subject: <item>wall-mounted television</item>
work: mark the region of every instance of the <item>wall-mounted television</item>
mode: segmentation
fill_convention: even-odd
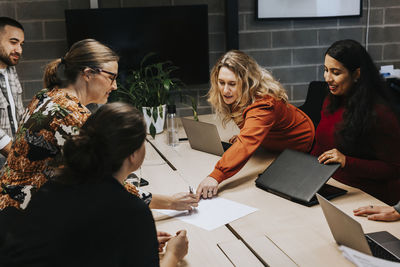
[[[170,6],[156,7],[91,9],[65,10],[67,40],[69,48],[75,42],[87,38],[93,38],[113,48],[120,55],[119,70],[122,78],[127,71],[138,68],[142,59],[152,51],[156,55],[149,58],[153,61],[170,61],[179,68],[175,73],[185,84],[197,84],[208,83],[209,79],[208,27],[208,10],[207,5],[194,5],[192,6]]]
[[[362,0],[257,0],[257,19],[273,19],[296,18],[310,18],[333,17],[361,16],[362,6]]]

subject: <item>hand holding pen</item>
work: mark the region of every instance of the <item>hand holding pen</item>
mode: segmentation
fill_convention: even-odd
[[[190,185],[189,188],[189,193],[184,193],[186,192],[179,193],[172,195],[172,202],[171,200],[172,205],[171,209],[178,210],[192,210],[193,208],[198,206],[198,200],[196,195],[194,194],[193,189]]]
[[[187,185],[188,183],[189,187],[189,193],[178,193],[172,196],[175,200],[175,208],[173,209],[180,210],[187,210],[191,211],[193,208],[198,206],[198,202],[199,200],[194,192],[193,188],[189,185],[189,183],[188,179],[186,179],[179,171],[175,171]]]

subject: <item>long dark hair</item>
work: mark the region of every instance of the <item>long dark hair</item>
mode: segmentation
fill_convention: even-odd
[[[76,183],[95,182],[108,177],[120,169],[125,158],[141,147],[145,139],[146,133],[145,123],[143,119],[143,115],[134,107],[126,103],[115,102],[113,103],[104,105],[98,109],[98,111],[89,118],[82,127],[79,134],[67,140],[63,148],[65,165],[59,180],[65,183]]]
[[[359,67],[360,71],[360,76],[346,95],[347,96],[336,96],[332,94],[328,95],[330,99],[327,111],[331,113],[338,109],[340,106],[344,105],[343,121],[336,130],[336,140],[339,142],[338,149],[348,155],[358,156],[362,155],[367,157],[372,155],[372,146],[368,145],[372,134],[373,127],[376,121],[376,115],[374,111],[374,105],[379,101],[385,101],[386,97],[385,85],[381,76],[371,57],[362,45],[356,41],[352,40],[341,40],[332,44],[325,53],[338,61],[348,70],[351,76]]]

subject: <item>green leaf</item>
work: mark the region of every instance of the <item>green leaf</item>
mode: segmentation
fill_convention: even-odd
[[[111,101],[122,101],[127,102],[138,108],[145,106],[150,107],[155,107],[164,104],[169,103],[170,94],[181,90],[184,85],[180,80],[174,77],[174,71],[179,68],[172,65],[172,62],[168,61],[152,63],[148,63],[150,58],[156,54],[154,53],[148,53],[142,60],[139,69],[129,71],[128,75],[123,83],[118,78],[117,81],[118,88],[115,93],[116,97],[112,97]]]
[[[173,84],[171,80],[170,79],[166,79],[165,81],[164,79],[164,84],[163,84],[165,89],[169,91],[170,87],[170,85],[172,85]]]
[[[151,118],[152,114],[151,113],[151,108],[147,107],[146,108],[146,112],[148,117]]]
[[[153,112],[152,116],[154,120],[154,122],[156,122],[158,118],[157,107],[153,107]]]
[[[149,131],[150,129],[150,134],[153,138],[154,139],[155,139],[156,131],[156,129],[154,125],[153,124],[152,122],[150,125]]]
[[[193,116],[195,121],[199,121],[197,111],[193,109]]]
[[[159,116],[162,120],[163,118],[163,106],[159,106]]]
[[[197,108],[197,102],[194,97],[190,96],[191,95],[186,95],[191,101],[191,106],[193,114],[194,119],[195,121],[199,121],[198,117]]]

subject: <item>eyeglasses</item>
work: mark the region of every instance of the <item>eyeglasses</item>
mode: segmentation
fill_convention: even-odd
[[[111,84],[113,84],[113,83],[116,79],[118,75],[118,74],[108,71],[104,70],[100,68],[93,69],[96,70],[94,71],[101,72],[102,72],[110,75],[112,75],[107,77],[111,80]]]

